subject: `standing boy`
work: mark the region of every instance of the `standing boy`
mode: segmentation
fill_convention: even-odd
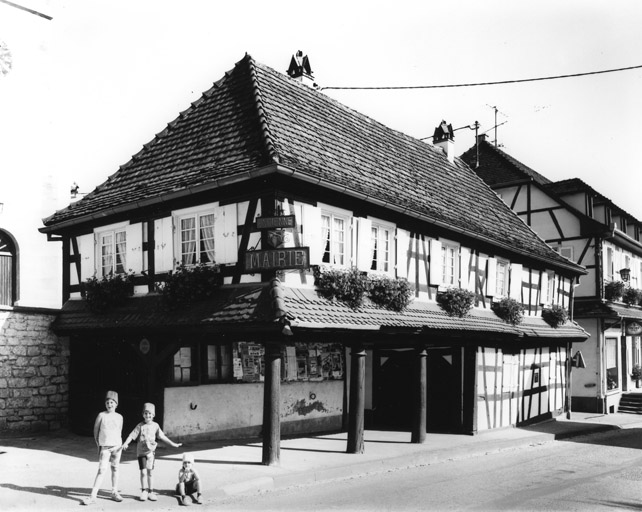
[[[94,438],[99,450],[99,465],[92,490],[90,496],[83,501],[83,505],[89,505],[95,502],[104,474],[106,473],[108,464],[111,464],[111,473],[112,487],[111,496],[114,501],[121,502],[123,500],[118,491],[118,471],[121,452],[123,417],[116,410],[118,403],[118,393],[114,391],[107,391],[105,399],[105,403],[106,411],[99,413],[95,421],[94,428]]]
[[[123,450],[127,450],[131,441],[137,440],[137,456],[140,473],[141,491],[140,500],[144,501],[148,499],[152,501],[157,501],[157,496],[154,491],[152,472],[154,468],[154,456],[157,445],[157,438],[176,448],[180,447],[183,443],[175,443],[168,438],[163,432],[158,424],[153,421],[155,414],[155,406],[151,403],[145,403],[143,407],[143,422],[139,423],[129,435],[122,446]]]

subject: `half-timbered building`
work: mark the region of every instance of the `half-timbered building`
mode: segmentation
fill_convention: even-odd
[[[553,329],[540,315],[542,304],[570,305],[581,267],[551,249],[454,154],[452,132],[442,123],[438,143],[428,144],[391,129],[306,85],[310,67],[291,65],[288,77],[246,56],[99,187],[79,201],[45,219],[41,231],[62,240],[65,303],[53,329],[71,338],[71,426],[87,431],[94,413],[85,404],[98,403],[105,387],[118,389],[126,421],[135,422],[142,401],[155,401],[158,419],[169,436],[184,438],[264,435],[264,462],[273,463],[280,434],[348,429],[348,452],[362,451],[364,424],[412,429],[414,442],[422,442],[427,431],[474,432],[541,420],[560,414],[566,407],[570,345],[585,340],[588,334],[572,321]],[[400,311],[369,298],[357,306],[320,292],[316,278],[342,269],[394,284],[410,282],[414,300]],[[167,308],[163,289],[178,272],[215,265],[223,284],[212,288],[208,296],[183,307]],[[84,282],[131,273],[135,294],[112,308],[96,312],[83,297]],[[464,317],[448,315],[435,300],[440,292],[453,287],[474,293],[474,308]],[[524,322],[513,325],[497,317],[490,305],[502,297],[513,297],[526,307]]]
[[[592,337],[581,349],[586,367],[573,372],[572,385],[572,408],[581,411],[607,413],[618,411],[619,406],[628,405],[629,400],[621,398],[636,388],[636,378],[632,375],[634,367],[641,364],[642,311],[639,290],[642,286],[642,223],[580,179],[576,178],[553,182],[480,137],[477,144],[461,156],[521,218],[559,254],[585,267],[589,275],[582,278],[574,297],[574,318]]]

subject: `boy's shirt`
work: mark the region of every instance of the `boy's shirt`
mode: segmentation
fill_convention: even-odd
[[[142,422],[137,425],[132,432],[129,437],[135,440],[137,439],[137,457],[145,456],[155,452],[158,444],[157,442],[157,438],[163,439],[166,437],[162,431],[159,424],[153,421],[149,423]]]
[[[122,443],[122,433],[123,419],[122,415],[116,412],[110,412],[103,411],[97,416],[94,427],[94,437],[98,446],[120,446]]]
[[[190,483],[194,481],[199,479],[198,473],[194,469],[189,469],[181,468],[179,471],[179,482]]]

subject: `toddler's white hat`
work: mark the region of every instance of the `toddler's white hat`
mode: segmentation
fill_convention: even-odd
[[[183,462],[189,462],[194,463],[194,457],[193,455],[188,453],[184,453],[183,456]]]

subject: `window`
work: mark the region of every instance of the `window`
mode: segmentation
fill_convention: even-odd
[[[207,380],[211,382],[227,382],[231,380],[232,372],[232,358],[231,345],[227,344],[220,345],[208,344],[206,347],[206,372]]]
[[[619,388],[619,373],[617,353],[617,338],[606,338],[606,361],[607,383],[607,389],[611,390]]]
[[[17,299],[17,254],[16,245],[12,237],[6,232],[0,230],[0,305],[7,306],[12,306]]]
[[[371,229],[372,255],[372,259],[371,270],[386,272],[389,272],[390,268],[391,229],[385,226],[373,225]]]
[[[458,249],[457,247],[443,244],[441,249],[442,257],[442,283],[448,286],[457,284],[458,277],[457,272],[457,261]]]
[[[232,359],[232,344],[198,343],[194,343],[183,343],[174,355],[168,381],[168,385],[178,385],[223,382],[231,382],[233,374]]]
[[[180,260],[183,265],[189,265],[214,263],[215,259],[214,245],[214,225],[215,217],[214,213],[208,213],[204,214],[179,218],[180,232]]]
[[[547,300],[547,304],[551,305],[555,303],[556,290],[555,289],[555,275],[553,272],[549,272],[542,278],[548,279],[547,295],[546,300]]]
[[[347,260],[346,256],[347,252],[347,218],[333,214],[324,212],[321,217],[323,252],[322,261],[324,263],[342,266],[346,265]]]
[[[179,350],[174,354],[172,372],[170,380],[172,384],[185,384],[198,382],[198,372],[194,370],[198,367],[195,364],[195,353],[196,351],[194,346],[181,346]]]
[[[122,274],[126,272],[126,231],[124,229],[112,231],[104,232],[98,235],[99,239],[100,263],[101,267],[100,274],[103,277],[115,274]]]
[[[508,293],[508,262],[500,260],[498,260],[496,267],[496,295],[499,297],[505,297]]]
[[[560,254],[562,256],[570,260],[573,260],[573,247],[571,246],[560,246],[553,249]]]

